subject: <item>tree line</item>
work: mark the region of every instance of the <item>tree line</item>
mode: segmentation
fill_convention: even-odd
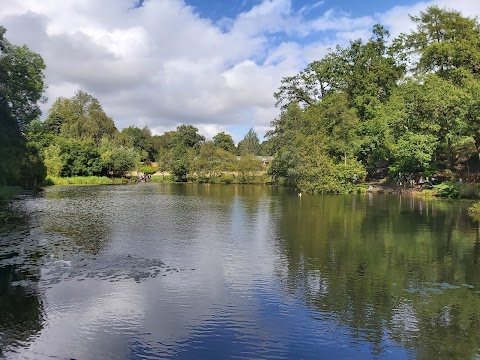
[[[480,26],[476,18],[465,17],[459,12],[430,6],[418,15],[410,17],[416,29],[391,40],[384,26],[375,25],[370,39],[351,41],[348,46],[331,49],[325,57],[311,63],[296,75],[283,78],[279,89],[274,95],[281,113],[272,123],[264,142],[260,143],[257,135],[252,128],[236,147],[231,135],[221,132],[208,142],[193,125],[183,125],[161,135],[153,135],[148,127],[140,128],[130,126],[119,132],[96,98],[79,89],[72,98],[58,98],[50,109],[45,122],[39,121],[39,102],[43,100],[45,65],[41,57],[24,46],[11,45],[4,37],[5,29],[0,27],[0,134],[0,185],[20,184],[26,187],[37,186],[47,174],[66,177],[88,175],[122,176],[128,171],[156,161],[159,171],[171,173],[176,182],[191,179],[209,181],[222,176],[227,183],[232,181],[228,174],[241,173],[243,179],[263,169],[256,155],[274,155],[269,172],[277,182],[294,185],[307,192],[349,192],[361,179],[402,174],[440,175],[450,177],[477,172],[480,166]]]
[[[411,16],[415,29],[390,41],[388,31],[380,25],[375,25],[369,41],[355,40],[345,47],[338,46],[321,59],[311,63],[297,75],[284,78],[275,96],[282,113],[271,124],[272,130],[267,133],[269,143],[275,156],[271,171],[276,178],[287,183],[292,183],[309,192],[342,192],[352,190],[354,179],[410,174],[428,176],[439,174],[448,178],[478,170],[480,153],[480,27],[476,18],[463,17],[459,12],[430,6],[417,16]]]
[[[186,181],[188,176],[197,181],[251,182],[257,173],[265,171],[256,155],[265,154],[265,148],[252,127],[236,147],[231,135],[224,132],[218,133],[210,142],[198,133],[198,129],[191,125],[179,125],[176,130],[153,136],[149,127],[139,128],[132,125],[118,132],[113,120],[104,111],[99,101],[88,93],[78,90],[72,98],[59,97],[49,110],[45,121],[40,120],[39,102],[44,101],[44,75],[45,65],[41,57],[24,46],[14,46],[5,37],[6,28],[0,27],[0,146],[0,187],[19,185],[26,188],[38,187],[47,175],[56,177],[95,176],[121,177],[131,170],[150,172],[158,170],[171,173],[175,181]],[[154,162],[159,164],[155,170],[148,166]],[[234,174],[241,174],[236,179]]]
[[[191,125],[180,125],[173,131],[168,131],[161,135],[153,135],[148,127],[141,128],[130,126],[118,132],[112,119],[105,114],[99,101],[84,91],[78,90],[72,98],[58,98],[51,107],[44,122],[37,120],[30,123],[27,132],[27,138],[35,143],[43,157],[48,175],[60,177],[85,176],[105,176],[120,177],[133,170],[146,173],[159,171],[171,173],[176,181],[186,181],[188,177],[197,181],[207,182],[229,173],[238,172],[251,174],[262,169],[261,162],[255,155],[262,153],[262,145],[252,127],[236,147],[231,135],[221,132],[214,136],[212,141],[206,141],[205,137],[198,133],[198,128]],[[148,167],[153,163],[158,164],[156,168]]]

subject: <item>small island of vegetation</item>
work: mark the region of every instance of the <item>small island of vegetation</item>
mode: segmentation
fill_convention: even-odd
[[[469,184],[472,197],[478,197],[477,183],[480,166],[480,26],[476,18],[463,17],[459,12],[430,6],[417,16],[411,16],[415,29],[392,40],[384,27],[375,24],[369,41],[355,40],[346,47],[338,46],[321,59],[311,63],[298,74],[282,79],[281,86],[274,95],[281,113],[271,124],[271,128],[262,144],[252,127],[237,147],[230,135],[222,132],[207,141],[193,125],[183,125],[161,135],[153,135],[148,127],[140,128],[131,126],[118,131],[113,120],[104,112],[99,100],[79,89],[72,98],[57,98],[45,120],[41,122],[39,104],[43,99],[45,65],[41,57],[24,46],[14,46],[5,37],[5,29],[0,27],[0,196],[6,199],[15,187],[36,188],[42,184],[95,183],[115,183],[128,181],[126,174],[163,174],[152,178],[157,181],[186,181],[220,183],[264,183],[273,182],[291,185],[309,193],[341,193],[358,191],[358,184],[367,179],[387,178],[401,182],[408,177],[414,181],[434,178],[453,181],[445,182],[438,193],[458,198],[462,192],[458,179]]]

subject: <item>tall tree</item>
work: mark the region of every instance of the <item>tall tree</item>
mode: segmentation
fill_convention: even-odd
[[[4,27],[0,26],[0,155],[0,185],[22,185],[28,187],[35,185],[44,177],[45,170],[35,147],[28,143],[25,134],[29,123],[40,115],[39,101],[43,101],[44,83],[44,73],[45,65],[41,56],[31,51],[25,46],[16,46],[10,43],[4,36],[6,31]]]
[[[199,129],[191,125],[185,125],[181,124],[183,125],[178,126],[172,140],[175,145],[175,147],[180,146],[184,146],[188,148],[193,148],[198,150],[200,144],[205,141],[205,137],[197,133]]]
[[[21,131],[28,123],[39,116],[41,113],[39,106],[39,102],[45,100],[43,96],[44,92],[44,75],[45,65],[43,60],[40,55],[31,51],[25,46],[17,46],[13,45],[5,39],[4,35],[6,31],[5,27],[0,26],[0,104],[4,112],[8,113],[17,123]]]
[[[156,160],[157,155],[158,151],[154,146],[152,137],[150,129],[146,126],[142,129],[138,128],[134,126],[130,126],[121,130],[120,136],[123,141],[125,146],[135,148],[141,155],[141,161],[152,161]]]
[[[437,73],[438,76],[451,79],[461,75],[462,69],[476,75],[480,74],[480,27],[476,19],[465,17],[458,11],[442,9],[436,6],[430,6],[418,16],[411,16],[412,21],[417,25],[416,30],[409,34],[400,36],[400,40],[408,53],[415,55],[418,60],[414,62],[415,70],[420,73]]]
[[[52,106],[45,122],[46,127],[52,132],[60,135],[63,137],[78,140],[93,140],[95,144],[100,144],[100,140],[105,136],[112,137],[117,131],[113,120],[105,114],[101,105],[98,100],[89,94],[78,89],[72,98],[58,98]]]
[[[220,132],[213,137],[213,144],[218,147],[222,149],[231,153],[234,153],[236,149],[235,144],[233,140],[231,135],[224,132]]]
[[[239,142],[238,147],[238,151],[239,155],[243,155],[250,154],[258,155],[260,148],[260,143],[257,135],[253,128],[250,128],[249,130],[243,139]]]

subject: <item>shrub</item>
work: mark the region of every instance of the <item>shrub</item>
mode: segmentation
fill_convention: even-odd
[[[480,198],[478,185],[473,183],[467,183],[465,184],[461,184],[460,187],[459,198],[468,199],[476,199]]]
[[[443,183],[436,185],[433,186],[436,195],[441,197],[454,198],[458,198],[460,194],[460,184],[456,182],[450,181],[448,181]]]

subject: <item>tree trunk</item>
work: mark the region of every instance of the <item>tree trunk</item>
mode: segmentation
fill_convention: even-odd
[[[475,143],[478,156],[478,157],[480,161],[480,137],[475,137]]]

